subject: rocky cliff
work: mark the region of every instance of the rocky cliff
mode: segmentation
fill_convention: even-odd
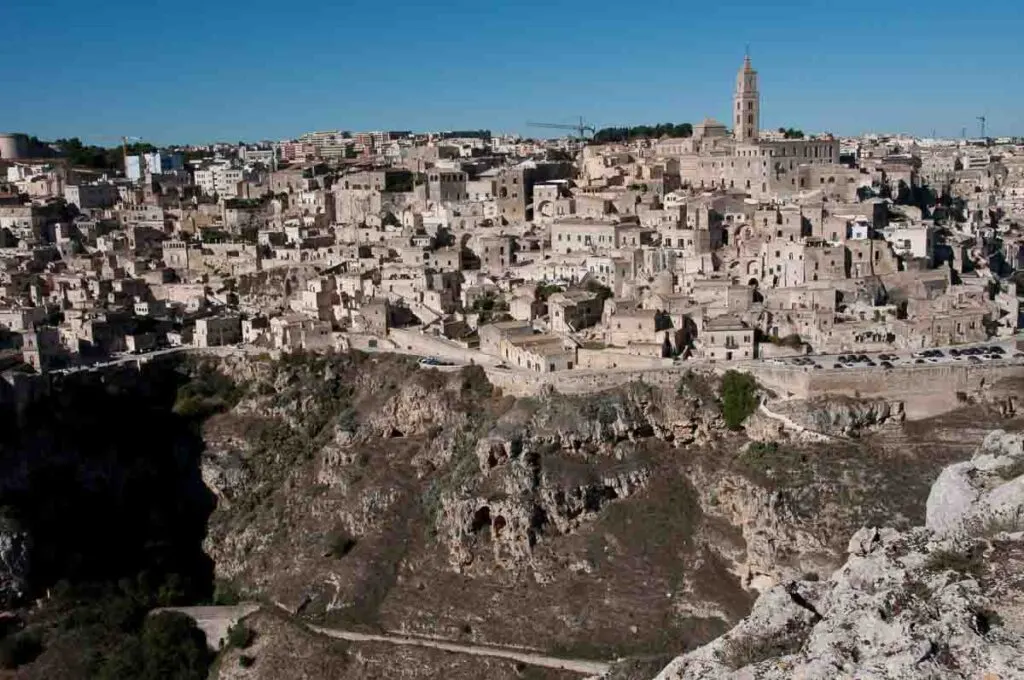
[[[475,369],[446,373],[422,369],[406,358],[353,353],[272,361],[221,362],[215,367],[241,387],[238,403],[204,421],[202,476],[218,499],[205,544],[220,583],[249,596],[271,599],[325,625],[367,627],[471,642],[522,645],[580,657],[647,656],[708,641],[746,614],[758,589],[810,574],[827,575],[842,562],[846,537],[863,524],[893,517],[902,529],[923,518],[927,483],[948,459],[934,449],[926,456],[907,455],[876,441],[867,429],[858,440],[760,443],[724,426],[720,380],[712,375],[686,375],[673,390],[637,383],[600,393],[571,396],[549,392],[529,399],[503,396]]]
[[[787,417],[799,425],[811,431],[834,437],[862,437],[888,427],[898,427],[905,419],[903,402],[880,399],[857,399],[838,396],[833,396],[803,401],[784,401],[771,404],[772,410]]]
[[[748,616],[722,637],[669,663],[656,680],[735,677],[761,680],[791,678],[1024,677],[1024,528],[1024,436],[993,432],[970,460],[943,469],[928,495],[926,525],[901,532],[890,528],[863,528],[848,541],[847,561],[826,580],[787,580],[761,593]]]
[[[714,375],[687,374],[670,390],[637,383],[590,395],[503,396],[478,368],[446,372],[422,369],[410,358],[356,353],[154,363],[139,372],[86,373],[57,381],[17,409],[0,405],[0,502],[0,595],[15,614],[0,633],[0,666],[16,652],[19,678],[144,677],[146,664],[161,663],[164,634],[191,678],[206,671],[195,629],[174,620],[151,626],[144,613],[154,606],[229,602],[243,596],[278,602],[299,615],[285,628],[302,630],[302,620],[336,628],[412,633],[466,643],[523,646],[557,656],[597,659],[637,657],[615,677],[650,677],[667,650],[684,651],[706,644],[747,615],[758,591],[831,573],[844,561],[847,539],[860,526],[885,524],[903,530],[924,521],[929,485],[946,463],[962,458],[966,441],[981,441],[979,413],[861,430],[859,438],[834,436],[824,443],[762,438],[724,416],[732,392]],[[278,677],[287,657],[272,653],[281,644],[310,645],[307,677],[374,678],[392,656],[356,647],[330,673],[318,671],[315,647],[269,624],[259,631],[252,665],[237,654],[217,666],[222,677]],[[494,661],[478,667],[463,659],[458,677],[519,677],[530,672]],[[409,655],[402,677],[437,677],[446,661],[430,655]],[[970,498],[958,476],[950,480],[948,497]],[[735,403],[757,406],[752,394]]]

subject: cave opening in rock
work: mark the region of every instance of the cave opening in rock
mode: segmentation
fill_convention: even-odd
[[[499,534],[504,529],[507,524],[506,519],[502,516],[499,515],[494,518],[493,524],[493,528],[495,535]]]
[[[491,526],[492,522],[490,514],[490,510],[488,506],[483,506],[474,513],[471,529],[472,533],[477,533],[485,527]]]

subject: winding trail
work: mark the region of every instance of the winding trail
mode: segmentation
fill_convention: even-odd
[[[461,654],[507,659],[529,665],[576,672],[591,676],[601,675],[609,670],[610,664],[596,661],[579,659],[569,659],[549,656],[517,649],[482,645],[471,645],[449,642],[435,639],[393,635],[369,634],[323,627],[305,624],[309,630],[330,637],[355,642],[380,642],[398,645],[423,647]]]
[[[298,619],[290,609],[276,602],[276,607],[289,615],[292,621],[317,634],[356,643],[371,642],[428,648],[465,655],[506,659],[528,665],[563,670],[589,676],[601,676],[611,668],[609,663],[591,660],[555,657],[520,648],[456,643],[441,639],[391,634],[375,634],[318,626]],[[173,607],[152,611],[175,611],[188,615],[207,636],[208,645],[216,651],[226,639],[228,628],[260,608],[257,604],[250,603],[236,606],[213,606]]]
[[[759,411],[769,418],[781,423],[785,427],[799,434],[803,435],[812,441],[825,442],[833,441],[833,437],[808,428],[796,422],[790,418],[782,414],[777,413],[769,409],[766,400],[762,400],[759,405]]]

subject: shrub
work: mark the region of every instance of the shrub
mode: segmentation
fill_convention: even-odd
[[[35,660],[43,652],[42,638],[36,631],[23,631],[0,641],[0,667],[11,670]]]
[[[229,581],[217,580],[214,585],[213,604],[223,606],[230,606],[239,604],[241,600],[241,596],[236,586]]]
[[[685,396],[692,391],[695,378],[693,370],[687,369],[680,378],[676,386],[676,394],[679,398]]]
[[[1012,516],[991,516],[986,519],[976,523],[972,528],[974,530],[974,534],[982,538],[992,538],[1002,533],[1013,533],[1024,531],[1024,517]]]
[[[255,664],[255,658],[251,656],[242,654],[239,658],[239,666],[243,668],[249,668]]]
[[[789,625],[785,629],[771,632],[763,635],[752,635],[732,638],[727,641],[719,655],[720,661],[732,669],[737,670],[773,658],[794,653],[800,650],[806,636],[806,628],[799,625]]]
[[[732,430],[740,430],[743,422],[757,409],[757,382],[751,375],[728,369],[724,375],[722,381],[722,413],[727,427]]]
[[[986,570],[981,551],[978,547],[973,547],[963,552],[952,550],[937,550],[930,555],[925,565],[926,570],[936,572],[953,571],[967,576],[976,577],[981,575]]]
[[[229,647],[240,649],[247,649],[253,642],[255,635],[253,631],[242,622],[239,622],[228,629],[227,642]]]
[[[178,389],[173,411],[182,417],[200,419],[231,409],[243,396],[244,390],[231,379],[220,372],[209,363],[200,363],[194,377]]]
[[[998,469],[997,472],[1001,478],[1008,481],[1016,478],[1024,474],[1024,458],[1021,458],[1008,465]]]
[[[205,680],[212,657],[207,647],[205,636],[190,617],[176,612],[162,612],[146,618],[140,636],[125,638],[108,656],[96,676],[103,680],[122,680],[126,678],[165,678],[173,680]]]

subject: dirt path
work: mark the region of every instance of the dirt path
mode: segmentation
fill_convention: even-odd
[[[468,655],[507,659],[528,665],[544,667],[574,672],[589,676],[598,676],[608,671],[610,664],[599,661],[553,657],[522,649],[495,646],[462,644],[438,639],[389,634],[371,634],[318,626],[296,619],[292,619],[310,631],[329,637],[354,642],[376,642],[406,646],[415,646]],[[205,606],[168,608],[154,611],[175,611],[185,614],[194,619],[206,635],[211,649],[218,649],[226,638],[228,628],[244,617],[258,610],[260,606],[252,603],[229,607]],[[279,603],[277,607],[291,616],[293,612]]]
[[[507,659],[530,665],[570,671],[588,675],[600,675],[609,670],[610,664],[591,660],[558,658],[511,648],[461,644],[432,639],[393,635],[368,634],[323,627],[307,624],[308,629],[326,636],[353,642],[380,642],[398,645],[426,647],[454,653]]]

